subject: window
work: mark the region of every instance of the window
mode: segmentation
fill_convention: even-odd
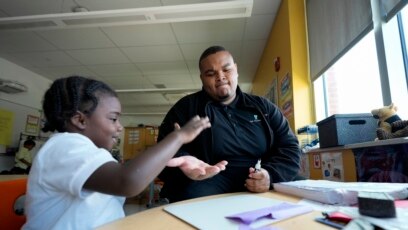
[[[372,109],[383,107],[383,102],[380,77],[379,71],[374,32],[372,31],[365,36],[349,50],[323,74],[319,78],[313,82],[314,93],[315,97],[316,119],[317,122],[325,118],[334,114],[355,113],[370,113]],[[383,26],[384,42],[386,53],[388,77],[391,93],[391,100],[399,107],[398,114],[403,120],[408,119],[408,91],[406,71],[407,66],[404,62],[407,53],[406,44],[408,44],[408,7],[405,7],[400,13]],[[396,44],[401,44],[401,46],[395,45]]]
[[[407,51],[408,37],[408,7],[406,6],[401,12],[400,14],[396,16],[392,19],[385,25],[384,29],[389,40],[386,44],[387,58],[387,63],[391,90],[391,94],[392,100],[399,108],[398,113],[402,120],[408,119],[408,86],[407,82],[408,74],[407,76],[408,62],[407,58],[408,49]],[[401,45],[394,45],[399,44]]]
[[[324,108],[316,106],[316,120],[319,121],[333,114],[356,113],[370,113],[372,109],[377,108],[382,106],[381,86],[380,82],[374,35],[372,31],[359,42],[343,56],[320,77],[314,82],[315,96],[315,101],[316,105],[325,105]]]

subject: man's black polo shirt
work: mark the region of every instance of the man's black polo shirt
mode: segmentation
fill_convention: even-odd
[[[216,158],[216,162],[223,160],[227,160],[229,163],[227,168],[238,166],[239,167],[245,167],[247,171],[249,167],[253,167],[255,162],[267,151],[267,144],[266,131],[263,123],[260,118],[261,116],[258,111],[248,108],[239,107],[240,98],[238,96],[231,104],[225,105],[218,103],[210,103],[207,107],[207,113],[210,119],[213,138],[213,154]]]

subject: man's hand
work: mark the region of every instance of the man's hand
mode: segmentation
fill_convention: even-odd
[[[228,162],[226,161],[221,161],[215,165],[213,166],[206,163],[192,156],[180,156],[182,157],[177,157],[170,160],[169,161],[166,166],[171,167],[179,167],[183,172],[186,176],[193,180],[203,180],[211,177],[219,173],[220,171],[225,170],[226,166]]]
[[[255,171],[255,169],[251,167],[249,170],[249,178],[245,180],[246,184],[245,185],[250,192],[260,193],[269,191],[270,183],[270,179],[269,174],[266,170],[261,168],[260,171]]]

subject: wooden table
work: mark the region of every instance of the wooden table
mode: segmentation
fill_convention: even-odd
[[[153,208],[130,215],[122,219],[109,223],[97,228],[99,230],[109,230],[118,229],[122,230],[131,229],[178,229],[176,230],[185,229],[194,229],[194,227],[179,219],[163,210],[164,205],[159,207]],[[313,211],[313,212],[291,218],[274,223],[272,226],[282,229],[293,229],[297,230],[304,229],[334,229],[313,220],[317,217],[322,217],[321,212]],[[274,192],[269,192],[258,194],[259,196],[271,198],[294,203],[298,202],[300,198]],[[232,193],[230,194],[226,194],[204,197],[183,201],[178,203],[190,202],[216,198],[244,194],[248,193]]]
[[[0,181],[5,181],[19,179],[23,178],[27,178],[28,176],[29,175],[21,174],[14,174],[10,175],[0,175]]]

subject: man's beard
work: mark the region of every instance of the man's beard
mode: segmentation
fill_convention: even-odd
[[[224,101],[230,97],[230,95],[228,94],[224,96],[218,96],[219,101]]]

